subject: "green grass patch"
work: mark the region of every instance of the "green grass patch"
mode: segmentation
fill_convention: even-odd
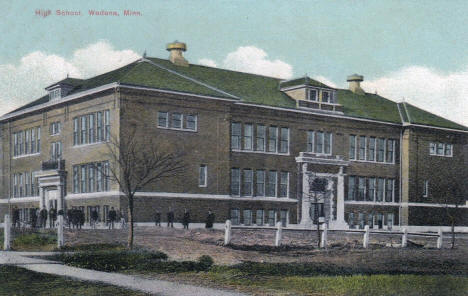
[[[120,244],[102,243],[99,243],[95,244],[82,244],[70,246],[66,245],[61,248],[60,247],[60,251],[72,252],[83,251],[123,251],[127,249],[125,245]]]
[[[0,265],[0,295],[33,295],[37,296],[62,295],[80,295],[85,296],[98,295],[121,296],[127,295],[132,296],[136,296],[149,295],[142,292],[133,291],[109,285],[73,280],[53,275],[44,274],[31,271],[21,268],[12,266]]]
[[[12,242],[11,246],[13,250],[53,250],[56,246],[57,242],[57,238],[56,234],[52,233],[24,233],[17,236]]]

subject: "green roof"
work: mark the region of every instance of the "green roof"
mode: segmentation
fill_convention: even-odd
[[[156,58],[148,58],[134,62],[112,71],[87,79],[81,79],[67,78],[59,82],[73,85],[74,87],[69,94],[77,93],[104,85],[116,82],[127,85],[143,86],[153,88],[210,96],[234,99],[249,103],[295,109],[297,102],[279,89],[296,85],[307,85],[334,89],[322,83],[307,77],[285,81],[280,79],[254,74],[192,64],[187,67],[175,65],[168,60]],[[408,104],[404,103],[407,108],[399,108],[406,111],[400,114],[397,103],[375,94],[358,95],[346,89],[337,89],[337,102],[342,105],[344,115],[356,118],[368,119],[393,123],[402,124],[402,117],[411,123],[455,129],[468,130],[468,128],[455,123]],[[48,102],[48,96],[44,96],[9,113],[11,113]]]

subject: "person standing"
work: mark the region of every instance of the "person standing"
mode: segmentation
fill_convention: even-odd
[[[161,226],[161,213],[157,210],[155,213],[154,217],[155,225],[156,226]]]
[[[57,212],[55,208],[51,208],[49,212],[49,228],[54,228],[55,226],[55,222],[57,218]]]
[[[116,210],[115,212],[114,207],[111,207],[111,210],[109,212],[109,229],[114,229],[114,223],[116,219]]]
[[[183,222],[182,220],[184,229],[189,229],[190,218],[190,214],[187,209],[184,209]]]
[[[16,206],[13,209],[13,213],[12,218],[13,226],[14,228],[19,227],[19,211]]]
[[[215,217],[214,212],[213,214],[211,210],[209,210],[208,213],[206,221],[206,223],[205,227],[208,229],[213,228],[213,224],[215,220]]]
[[[79,229],[83,229],[82,228],[85,222],[85,216],[84,211],[80,209],[80,210],[77,211],[78,215],[78,223],[79,221],[78,225]]]
[[[98,221],[98,213],[96,209],[94,207],[93,210],[91,212],[91,218],[92,228],[95,229],[96,229],[96,225]]]
[[[167,214],[167,227],[169,227],[169,226],[173,228],[174,226],[173,227],[174,217],[174,213],[171,208],[169,208],[169,212]]]
[[[36,209],[32,209],[31,214],[31,224],[33,229],[36,228],[37,224],[37,211]]]
[[[46,228],[47,219],[48,213],[45,207],[43,207],[40,212],[40,224],[42,228]]]

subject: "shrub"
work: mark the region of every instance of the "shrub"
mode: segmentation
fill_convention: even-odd
[[[209,270],[214,263],[214,260],[208,255],[203,255],[198,258],[198,262],[200,266],[203,270]]]

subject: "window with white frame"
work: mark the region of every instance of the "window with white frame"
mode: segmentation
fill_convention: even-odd
[[[308,100],[311,101],[317,101],[318,95],[318,90],[316,89],[309,88],[308,91]]]
[[[238,209],[231,209],[230,214],[231,221],[232,225],[239,225],[240,223],[240,210]]]
[[[357,199],[358,201],[362,201],[365,199],[366,191],[366,178],[362,177],[358,177],[358,190]]]
[[[24,144],[25,150],[25,154],[31,154],[29,153],[30,143],[30,130],[28,129],[26,130],[25,131],[25,146]]]
[[[51,160],[57,160],[61,159],[62,155],[62,147],[61,142],[52,142],[51,145],[50,156]]]
[[[277,191],[277,171],[268,171],[267,185],[266,188],[266,196],[271,197],[276,197]]]
[[[280,222],[281,220],[282,227],[286,227],[288,223],[288,210],[283,210],[285,209],[281,210],[280,211]]]
[[[282,127],[280,131],[280,153],[288,153],[289,151],[289,128],[285,127]]]
[[[289,187],[289,173],[287,172],[282,171],[281,173],[280,171],[280,184],[279,193],[279,197],[288,197]]]
[[[238,168],[232,168],[231,171],[231,195],[235,196],[239,196],[240,194],[240,169]]]
[[[242,184],[242,195],[245,196],[252,196],[253,186],[253,171],[250,169],[243,169]]]
[[[110,119],[110,112],[109,110],[105,110],[104,113],[104,119],[105,131],[104,140],[106,141],[110,141],[110,124],[111,126]]]
[[[331,95],[329,91],[322,91],[322,102],[327,103],[331,102]]]
[[[313,131],[307,131],[307,152],[314,152],[314,146],[315,132]]]
[[[237,150],[239,150],[241,147],[241,123],[237,122],[232,122],[231,125],[231,148]]]
[[[199,179],[198,181],[199,187],[206,187],[207,185],[207,166],[203,164],[199,166]]]
[[[166,128],[169,127],[168,116],[168,112],[159,111],[158,114],[158,127],[162,127]]]
[[[431,142],[429,147],[429,151],[430,155],[441,156],[452,157],[453,155],[453,144]]]
[[[364,136],[359,136],[359,150],[358,159],[361,160],[365,160],[366,158],[366,137]]]
[[[95,133],[95,115],[93,114],[89,114],[88,117],[89,126],[88,127],[88,143],[94,143],[96,142]]]
[[[376,138],[374,137],[369,137],[368,151],[367,156],[367,160],[370,161],[375,161],[376,153]]]
[[[381,178],[377,178],[377,188],[376,197],[376,201],[381,202],[384,200],[384,195],[385,179]]]
[[[87,193],[94,192],[109,191],[109,161],[104,161],[100,162],[90,163],[84,164],[74,165],[72,170],[73,172],[73,193]]]
[[[260,209],[256,210],[256,225],[259,226],[263,226],[264,224],[264,211],[263,209]]]
[[[172,117],[171,127],[175,129],[182,129],[183,115],[180,113],[172,113],[171,117]]]
[[[386,159],[385,159],[387,163],[393,163],[394,161],[394,160],[395,140],[391,139],[387,139],[386,142],[387,146],[386,147]]]
[[[386,179],[385,182],[386,183],[385,200],[387,202],[393,202],[394,188],[394,180],[392,179]]]
[[[331,155],[332,138],[332,134],[330,132],[318,131],[307,131],[307,151],[310,152],[318,154],[322,154]]]
[[[249,226],[252,225],[252,210],[248,209],[244,209],[246,210],[243,210],[243,223],[245,226]]]
[[[244,124],[243,147],[244,150],[252,150],[253,148],[253,140],[252,142],[253,134],[253,128],[252,124]]]
[[[12,134],[13,142],[12,144],[13,154],[14,157],[22,156],[26,156],[35,154],[40,153],[40,127],[30,128],[25,130],[19,131]]]
[[[269,210],[268,213],[268,225],[271,226],[275,226],[276,220],[276,211],[274,210]]]
[[[197,130],[197,115],[189,114],[186,117],[186,129],[189,130],[193,130],[193,131]]]
[[[265,171],[263,170],[257,170],[256,173],[256,196],[265,196]]]
[[[383,138],[378,138],[377,141],[377,162],[384,162],[385,158],[385,139]]]
[[[74,165],[73,168],[73,193],[78,193],[80,192],[79,187],[79,167],[78,165]]]
[[[278,142],[278,128],[274,126],[270,126],[269,129],[268,147],[268,151],[276,153],[277,152]]]
[[[368,189],[367,200],[370,201],[375,201],[375,196],[376,178],[369,178],[368,181]]]
[[[266,139],[266,129],[264,125],[257,125],[256,128],[256,151],[265,151],[265,146],[266,142],[265,137]]]
[[[354,135],[350,135],[349,138],[349,159],[353,160],[356,159],[356,136]]]
[[[356,190],[356,177],[352,176],[349,176],[348,179],[348,189],[347,200],[355,200]]]
[[[49,92],[49,96],[50,100],[55,100],[61,98],[61,89],[59,88],[55,88],[57,89],[54,89],[50,91]]]
[[[52,122],[49,127],[49,131],[50,135],[55,135],[60,134],[61,129],[61,125],[60,121],[56,121],[58,122]]]
[[[428,180],[424,180],[423,185],[423,197],[428,197],[429,193],[429,182]]]

